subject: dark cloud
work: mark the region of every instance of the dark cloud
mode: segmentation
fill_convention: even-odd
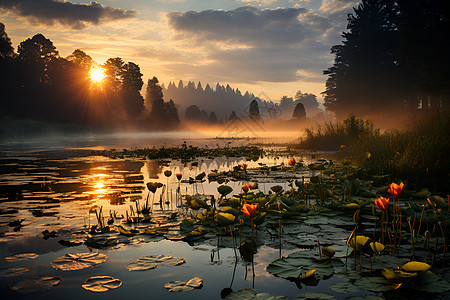
[[[58,23],[69,26],[75,29],[80,29],[85,27],[88,23],[95,24],[105,21],[117,20],[134,17],[137,12],[130,10],[124,10],[103,5],[97,2],[91,2],[88,4],[80,4],[69,2],[64,2],[53,0],[0,0],[0,9],[6,10],[35,21],[48,25],[52,25]]]
[[[301,80],[312,82],[323,82],[322,70],[329,66],[331,59],[329,52],[331,46],[323,42],[323,36],[325,32],[331,30],[333,23],[326,18],[317,15],[303,8],[292,8],[260,9],[251,6],[247,6],[228,11],[218,10],[209,10],[198,12],[190,11],[185,13],[175,12],[168,15],[169,25],[188,43],[200,48],[206,54],[208,63],[194,64],[187,63],[169,65],[165,67],[174,71],[181,68],[188,74],[207,74],[216,78],[221,81],[250,83],[263,81],[270,82],[290,82]]]
[[[291,44],[303,41],[307,33],[307,28],[305,28],[303,23],[299,21],[299,16],[308,12],[303,8],[283,8],[258,10],[258,8],[250,6],[246,6],[227,11],[221,10],[208,10],[199,12],[189,11],[185,13],[175,12],[168,14],[169,25],[174,29],[180,33],[186,33],[202,40],[217,41],[224,41],[240,43],[256,43],[260,44],[275,43]]]

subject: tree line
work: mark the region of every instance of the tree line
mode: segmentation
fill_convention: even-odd
[[[120,124],[135,124],[149,128],[158,127],[175,127],[179,122],[177,109],[173,101],[165,102],[156,76],[149,80],[146,93],[147,101],[147,108],[141,94],[141,90],[144,83],[139,65],[132,62],[124,62],[121,57],[109,58],[104,64],[99,65],[88,55],[80,49],[76,49],[67,57],[61,57],[50,39],[41,34],[37,34],[19,44],[16,53],[6,32],[4,23],[0,23],[0,86],[1,90],[0,107],[0,117],[5,116],[17,119],[30,119],[51,122],[73,123],[88,126],[99,126],[108,127]],[[92,79],[91,73],[94,68],[99,68],[104,77],[97,81]]]
[[[331,52],[335,57],[333,66],[324,71],[328,77],[324,94],[326,109],[335,113],[338,118],[344,118],[351,112],[361,116],[370,116],[378,114],[407,114],[414,115],[419,112],[448,110],[450,105],[450,60],[448,59],[450,51],[450,4],[444,0],[363,0],[348,16],[347,31],[342,34],[343,43],[332,47]]]

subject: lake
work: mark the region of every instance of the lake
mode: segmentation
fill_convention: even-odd
[[[153,134],[137,133],[131,134],[45,139],[4,143],[0,145],[0,270],[0,291],[8,299],[103,299],[120,299],[131,296],[165,299],[220,299],[222,289],[231,287],[233,291],[252,287],[258,293],[268,293],[293,299],[314,292],[327,293],[338,299],[361,295],[384,298],[383,293],[357,289],[338,293],[329,286],[347,280],[335,277],[312,284],[303,284],[272,275],[267,269],[268,265],[279,258],[301,251],[312,252],[319,239],[324,246],[335,244],[342,260],[346,242],[353,225],[351,214],[339,214],[334,221],[328,217],[302,217],[283,220],[277,217],[266,219],[266,228],[257,228],[254,237],[257,249],[252,261],[247,261],[233,251],[233,245],[250,239],[248,220],[234,227],[234,239],[218,225],[216,229],[220,235],[210,231],[200,238],[183,239],[185,234],[178,230],[181,221],[200,215],[204,210],[187,209],[179,204],[189,195],[212,195],[219,200],[218,187],[224,183],[233,189],[229,196],[243,193],[241,187],[251,182],[258,181],[258,192],[268,194],[272,187],[279,185],[286,191],[294,187],[293,180],[306,180],[320,173],[298,165],[296,169],[285,169],[292,157],[306,166],[318,160],[328,161],[332,154],[301,152],[269,144],[292,141],[293,137],[277,134],[276,138],[265,136],[238,139],[194,133],[175,133]],[[141,157],[101,155],[112,149],[134,149],[148,147],[205,147],[211,149],[247,145],[251,143],[265,143],[266,154],[258,157],[200,157],[193,159],[145,159]],[[106,255],[107,260],[87,268],[69,271],[52,266],[59,257],[75,253],[90,253]],[[156,268],[140,271],[129,271],[126,266],[142,257],[155,255],[172,256],[184,259],[185,263],[176,266],[160,264]],[[82,288],[83,283],[92,276],[111,276],[121,281],[121,287],[101,293],[93,292]],[[245,163],[247,169],[245,173],[251,180],[228,179],[222,183],[207,180],[191,181],[199,175],[226,172]],[[195,277],[203,279],[203,287],[183,292],[171,292],[163,286],[170,281],[187,281]],[[128,217],[136,217],[136,203],[140,207],[147,202],[151,208],[151,223],[123,224]],[[23,283],[22,279],[32,279],[38,276],[54,276],[59,284],[38,283],[40,291],[28,293],[12,291],[20,286],[23,291],[29,292],[34,283]],[[113,227],[120,226],[126,230],[134,229],[136,233],[120,234],[115,231],[92,232],[91,227],[99,223],[99,219]],[[134,234],[159,226],[170,226],[161,234]],[[159,182],[165,185],[153,194],[147,189],[147,182]],[[13,255],[22,253],[36,254],[24,259]],[[342,264],[335,267],[337,271],[345,269]],[[178,173],[183,175],[180,181],[174,175]],[[171,171],[168,178],[164,171]],[[270,171],[261,172],[262,167]],[[103,216],[99,218],[100,209]]]

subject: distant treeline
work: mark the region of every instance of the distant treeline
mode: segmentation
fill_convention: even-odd
[[[326,83],[325,100],[325,107],[339,118],[345,118],[350,111],[362,117],[391,114],[397,118],[407,115],[414,115],[418,112],[448,110],[450,106],[450,8],[449,1],[439,0],[363,0],[348,17],[347,31],[343,33],[343,44],[332,47],[331,51],[335,56],[334,64],[323,73],[329,76]]]

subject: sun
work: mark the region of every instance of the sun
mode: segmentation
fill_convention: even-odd
[[[100,83],[105,77],[105,71],[103,68],[97,67],[92,67],[89,73],[90,80],[94,83]]]

